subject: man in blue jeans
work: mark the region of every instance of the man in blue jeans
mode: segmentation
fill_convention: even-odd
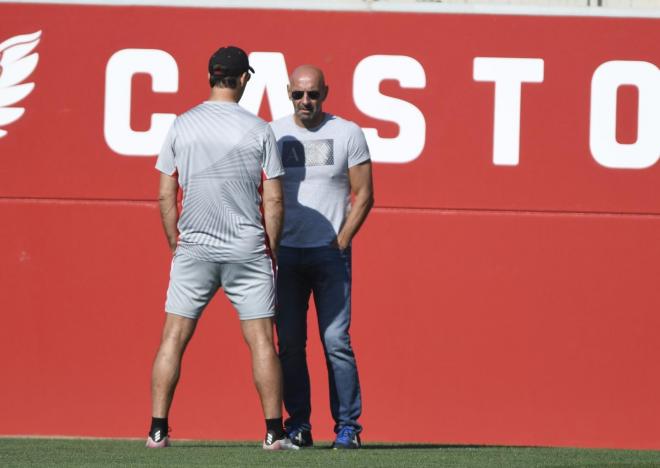
[[[283,178],[285,219],[278,257],[278,277],[277,282],[278,308],[276,323],[279,340],[279,352],[284,378],[284,405],[290,417],[284,422],[290,438],[299,447],[313,446],[311,427],[310,381],[306,359],[307,313],[310,296],[313,292],[328,372],[331,410],[336,436],[333,448],[359,448],[362,428],[358,421],[362,406],[358,374],[349,334],[351,314],[351,241],[366,218],[374,202],[370,155],[363,132],[356,124],[322,111],[322,105],[329,92],[322,71],[313,66],[305,65],[297,68],[291,75],[288,91],[295,113],[271,123],[286,172]]]

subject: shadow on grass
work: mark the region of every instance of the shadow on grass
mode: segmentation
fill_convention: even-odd
[[[489,445],[471,445],[449,444],[413,444],[415,443],[402,444],[368,443],[363,445],[360,450],[428,450],[451,449],[541,449],[546,447],[530,446]],[[175,443],[170,447],[175,449],[206,448],[260,448],[260,442],[255,442],[254,444],[217,442],[201,443],[190,442],[192,443],[177,444]],[[312,448],[305,448],[304,451],[315,450],[328,450],[332,449],[330,441],[325,443],[317,444]]]
[[[183,443],[178,443],[174,442],[168,449],[188,449],[195,448],[193,449],[208,448],[250,448],[251,445],[243,443]],[[255,442],[254,447],[261,447],[259,442]]]
[[[364,444],[360,449],[365,450],[373,449],[382,450],[411,449],[417,450],[422,449],[431,449],[435,450],[440,449],[500,449],[504,448],[517,449],[533,449],[542,448],[544,447],[522,446],[496,445],[472,445],[450,444]]]

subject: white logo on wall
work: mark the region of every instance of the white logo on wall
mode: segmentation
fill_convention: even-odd
[[[3,127],[14,122],[20,118],[26,110],[22,107],[8,107],[17,103],[30,94],[34,87],[34,83],[23,83],[35,69],[39,58],[38,53],[31,53],[39,43],[41,35],[41,30],[34,33],[15,36],[0,43],[0,139],[8,133]]]

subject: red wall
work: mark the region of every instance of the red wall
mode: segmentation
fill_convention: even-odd
[[[117,7],[87,7],[1,4],[0,43],[13,36],[41,30],[38,66],[26,81],[35,83],[35,91],[15,105],[26,109],[22,118],[1,128],[9,133],[0,139],[0,357],[0,434],[144,436],[150,414],[150,367],[159,339],[169,260],[154,198],[157,186],[154,157],[121,156],[111,150],[103,137],[106,63],[115,52],[128,48],[163,49],[177,60],[180,91],[169,94],[152,93],[147,78],[134,78],[132,126],[147,130],[152,112],[179,113],[206,98],[205,67],[209,54],[219,46],[234,42],[249,51],[282,51],[289,69],[310,61],[323,67],[332,88],[326,109],[396,138],[397,125],[365,116],[353,101],[352,77],[358,62],[370,55],[403,55],[415,58],[425,69],[425,87],[405,90],[392,81],[381,83],[381,92],[410,102],[423,113],[426,123],[424,151],[407,164],[375,165],[376,207],[355,242],[353,339],[363,384],[365,441],[389,440],[451,443],[660,448],[660,379],[656,371],[660,301],[660,208],[658,164],[644,169],[613,169],[600,166],[589,151],[591,80],[600,64],[617,59],[660,64],[659,20],[519,16],[387,14]],[[171,417],[175,438],[258,439],[263,425],[235,312],[220,294],[207,310],[189,351]],[[474,57],[543,58],[544,82],[522,85],[520,164],[499,167],[492,162],[493,84],[473,80]],[[331,438],[325,370],[315,332],[310,340],[315,436]],[[636,104],[634,92],[621,98],[617,133],[624,142],[635,143]],[[271,116],[264,102],[260,115]]]

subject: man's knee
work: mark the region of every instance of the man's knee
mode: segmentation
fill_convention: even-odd
[[[305,341],[301,342],[285,342],[279,339],[278,344],[278,354],[281,359],[285,360],[292,357],[299,357],[306,358],[306,348]]]
[[[325,331],[322,337],[325,351],[328,356],[347,354],[345,353],[351,353],[350,337],[347,331],[330,328]]]
[[[160,347],[161,351],[175,352],[179,350],[183,350],[192,336],[196,326],[197,320],[167,313],[166,320],[163,329],[162,337]]]
[[[285,355],[304,353],[306,348],[307,336],[305,331],[297,330],[284,327],[278,327],[277,332],[279,352],[280,356]]]
[[[262,318],[256,319],[240,321],[244,339],[247,344],[252,351],[260,351],[274,349],[273,332],[273,323],[271,318]]]

